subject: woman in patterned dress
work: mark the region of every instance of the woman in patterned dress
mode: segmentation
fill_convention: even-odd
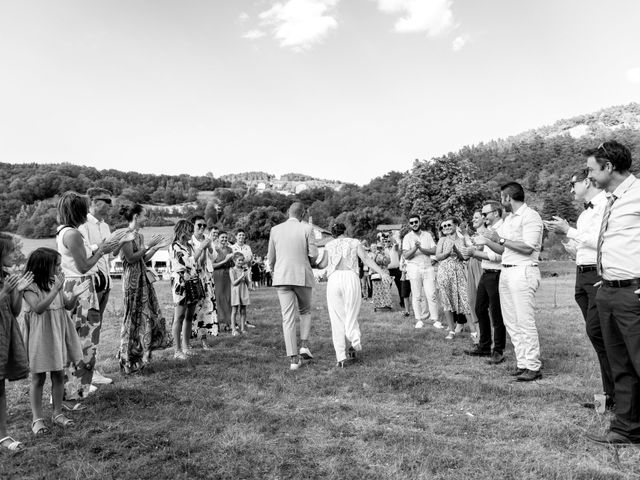
[[[125,374],[137,372],[142,370],[149,365],[152,351],[165,348],[170,344],[170,337],[153,284],[148,280],[146,262],[151,259],[164,240],[162,236],[156,235],[152,238],[148,246],[145,246],[144,238],[138,229],[144,226],[146,220],[145,211],[141,205],[136,204],[131,206],[124,206],[120,209],[120,213],[129,223],[128,227],[132,235],[132,240],[125,242],[120,249],[120,255],[123,265],[124,317],[121,329],[121,339],[119,353],[120,367]]]
[[[444,313],[449,325],[449,331],[446,339],[452,340],[456,334],[462,331],[462,324],[456,324],[454,317],[454,312],[466,315],[470,314],[470,308],[468,298],[467,267],[461,251],[464,246],[464,239],[457,234],[458,220],[450,216],[441,223],[442,235],[438,242],[435,258],[440,262],[436,276],[440,292],[440,299]]]

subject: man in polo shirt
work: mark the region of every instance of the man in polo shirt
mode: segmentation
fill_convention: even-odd
[[[516,369],[513,374],[520,381],[533,381],[541,377],[540,347],[534,312],[535,293],[539,286],[541,278],[538,266],[539,253],[542,245],[543,223],[539,214],[525,204],[524,188],[518,183],[511,182],[501,186],[501,203],[508,214],[503,223],[500,234],[494,231],[488,231],[485,236],[487,246],[495,252],[501,254],[502,271],[500,275],[499,288],[502,315],[506,329],[514,346],[514,352],[516,356]]]
[[[597,287],[593,286],[601,280],[596,267],[597,253],[597,244],[602,218],[607,201],[604,191],[588,179],[588,172],[585,168],[573,174],[570,181],[571,189],[576,201],[584,203],[584,210],[580,215],[574,228],[570,227],[567,221],[557,217],[544,223],[548,230],[566,236],[568,240],[562,243],[570,254],[575,255],[577,266],[575,288],[575,299],[581,310],[586,326],[586,332],[596,352],[600,366],[603,389],[606,399],[606,406],[610,408],[614,405],[614,387],[613,378],[605,347],[596,301]],[[595,408],[594,402],[590,402],[582,404],[589,408]]]
[[[595,442],[607,444],[640,444],[640,232],[640,181],[629,172],[632,162],[631,152],[627,147],[615,141],[607,141],[597,148],[586,151],[588,178],[605,190],[607,199],[600,227],[596,252],[596,264],[602,277],[602,283],[596,294],[596,298],[606,350],[614,381],[615,397],[615,417],[611,420],[610,429],[603,435],[589,433],[586,437]]]
[[[463,350],[465,354],[472,356],[487,356],[492,357],[487,361],[491,364],[498,364],[504,361],[504,352],[506,341],[506,331],[502,316],[499,289],[499,281],[502,268],[501,261],[501,255],[488,248],[480,250],[486,242],[486,237],[479,235],[473,238],[477,247],[471,246],[463,249],[463,254],[482,260],[483,273],[478,284],[475,308],[480,334],[479,342],[472,350]],[[482,216],[484,217],[486,226],[500,235],[503,223],[502,216],[502,205],[496,201],[486,201],[482,208]],[[493,324],[493,351],[492,348],[492,322]]]
[[[87,221],[78,228],[83,237],[88,240],[94,250],[111,234],[109,226],[105,221],[109,214],[112,202],[112,195],[110,191],[100,188],[91,188],[86,191],[90,201],[89,213],[87,216]],[[100,324],[96,329],[94,344],[98,346],[99,335],[105,310],[107,305],[111,289],[109,255],[105,255],[97,262],[97,270],[96,291],[99,303],[100,319]],[[96,385],[112,383],[112,379],[106,377],[99,372],[96,367],[93,374],[92,383]]]
[[[411,283],[412,304],[416,321],[415,328],[423,328],[425,320],[431,318],[434,327],[440,329],[445,328],[438,319],[438,306],[436,296],[435,273],[430,256],[435,254],[436,245],[430,233],[421,229],[421,217],[417,214],[410,214],[409,219],[409,224],[411,231],[404,236],[402,243],[402,254],[406,261],[407,277]],[[428,309],[424,307],[424,297],[426,297]]]

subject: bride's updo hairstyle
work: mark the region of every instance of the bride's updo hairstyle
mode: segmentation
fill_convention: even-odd
[[[334,238],[336,238],[345,233],[346,229],[346,226],[342,223],[335,223],[331,228],[331,233]]]
[[[137,215],[141,214],[143,210],[143,206],[139,204],[135,204],[131,205],[124,205],[120,208],[119,213],[124,218],[129,222],[133,221],[133,216],[137,214]]]

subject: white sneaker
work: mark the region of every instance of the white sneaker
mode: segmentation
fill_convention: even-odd
[[[470,333],[470,335],[474,344],[478,344],[479,340],[479,334],[476,332],[472,332],[474,333]]]
[[[433,327],[437,329],[443,329],[445,328],[443,324],[439,321],[437,320],[433,323]]]
[[[447,336],[444,338],[447,340],[453,340],[455,336],[456,335],[454,331],[449,331]]]
[[[457,334],[462,332],[464,327],[463,324],[457,323],[455,329],[455,333]]]
[[[424,327],[424,325],[423,321],[420,320],[416,322],[415,327],[417,329],[419,329]]]
[[[113,383],[113,379],[103,376],[98,370],[94,370],[92,381],[92,384],[99,385],[105,385]]]
[[[290,370],[295,370],[299,369],[302,365],[302,359],[298,359],[297,363],[291,363],[290,366]]]
[[[306,360],[313,359],[313,356],[310,351],[307,347],[301,347],[299,350],[299,354],[302,358]]]

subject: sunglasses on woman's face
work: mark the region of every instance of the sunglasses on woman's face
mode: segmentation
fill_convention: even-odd
[[[452,228],[453,226],[453,224],[445,224],[441,225],[441,227],[442,229],[447,228]]]

